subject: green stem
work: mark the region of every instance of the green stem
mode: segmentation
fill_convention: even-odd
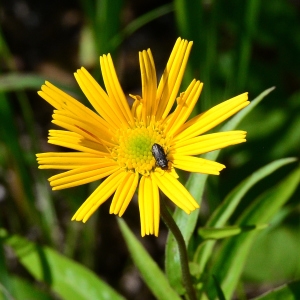
[[[192,284],[191,276],[189,271],[188,258],[186,246],[182,235],[181,232],[178,227],[168,210],[163,200],[161,198],[161,215],[162,219],[166,225],[172,233],[176,241],[178,246],[181,266],[183,281],[183,283],[186,289],[187,294],[190,300],[196,300],[196,296],[195,291]]]

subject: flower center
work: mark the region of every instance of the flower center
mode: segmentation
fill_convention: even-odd
[[[112,157],[119,163],[120,167],[124,168],[128,171],[138,172],[143,175],[149,175],[149,172],[155,168],[156,164],[155,159],[152,154],[152,147],[155,142],[165,148],[166,144],[165,136],[162,127],[159,122],[152,123],[147,127],[141,122],[137,124],[135,128],[120,129],[118,135],[118,145],[112,151]]]

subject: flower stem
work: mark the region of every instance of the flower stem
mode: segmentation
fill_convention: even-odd
[[[183,281],[184,286],[185,286],[188,297],[191,300],[196,300],[195,290],[194,289],[192,283],[191,276],[189,270],[187,250],[186,247],[185,242],[181,233],[181,232],[176,223],[169,212],[164,201],[161,198],[161,215],[162,219],[173,235],[175,239],[177,242],[178,247],[182,273]]]

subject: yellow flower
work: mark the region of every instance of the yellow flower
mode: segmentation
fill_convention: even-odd
[[[114,194],[109,213],[122,216],[131,200],[137,188],[141,225],[141,235],[158,234],[160,214],[159,191],[160,189],[167,197],[188,214],[200,206],[180,182],[174,168],[195,172],[218,175],[225,165],[194,156],[231,145],[245,142],[246,131],[231,131],[202,135],[248,105],[247,92],[224,102],[193,118],[188,119],[200,95],[203,85],[200,81],[193,80],[185,91],[177,97],[192,43],[178,38],[158,86],[154,62],[150,49],[139,53],[142,82],[142,96],[130,95],[134,100],[131,110],[120,85],[110,54],[99,57],[106,93],[85,68],[82,68],[75,73],[75,77],[81,89],[95,110],[94,112],[47,81],[38,94],[55,108],[52,122],[65,130],[49,130],[49,143],[76,150],[71,152],[55,152],[36,154],[40,169],[55,169],[68,170],[49,178],[53,191],[68,188],[105,178],[102,182],[75,213],[72,220],[86,222],[99,206]],[[154,144],[160,145],[164,151],[158,152],[168,160],[168,166],[162,169],[151,152]]]

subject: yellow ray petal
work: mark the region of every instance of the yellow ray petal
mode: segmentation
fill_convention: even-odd
[[[93,142],[85,139],[80,135],[76,133],[67,131],[59,130],[49,130],[49,136],[48,143],[80,151],[95,154],[99,156],[105,156],[109,155],[109,152],[106,147],[98,143]]]
[[[119,166],[115,162],[107,161],[104,163],[100,163],[86,166],[78,168],[58,174],[53,176],[48,179],[53,190],[58,190],[72,187],[88,183],[104,178],[108,176],[119,169]]]
[[[37,162],[40,164],[39,169],[62,169],[68,170],[77,168],[89,165],[100,163],[108,159],[101,157],[89,153],[73,152],[65,153],[67,152],[49,152],[47,153],[36,154],[37,158]]]
[[[70,119],[71,120],[70,124],[80,123],[86,124],[87,127],[91,128],[90,131],[96,136],[101,139],[106,139],[104,140],[110,141],[115,133],[114,131],[110,129],[109,125],[104,119],[103,122],[106,125],[101,124],[94,119],[89,117],[88,115],[84,115],[78,116],[66,110],[54,110],[54,114],[59,116],[63,116]],[[88,130],[88,128],[85,129]]]
[[[246,131],[229,131],[227,132],[222,132],[209,134],[181,141],[174,141],[171,147],[170,155],[174,154],[187,155],[197,155],[205,153],[226,147],[232,145],[238,144],[246,141],[245,136],[246,138]]]
[[[146,125],[150,122],[149,116],[155,115],[156,109],[156,95],[157,85],[156,72],[153,58],[150,49],[146,51],[139,52],[139,59],[141,72],[142,84],[142,95],[143,103],[142,118]]]
[[[142,176],[140,180],[138,192],[138,203],[140,215],[141,231],[141,236],[144,237],[146,233],[146,218],[145,213],[146,215],[145,208],[145,176]]]
[[[152,188],[153,214],[154,233],[155,236],[157,237],[159,233],[160,215],[160,202],[158,186],[156,184],[152,179],[151,177],[150,177],[152,185],[151,184]]]
[[[221,170],[225,168],[225,165],[212,161],[206,160],[208,159],[199,158],[191,156],[186,156],[174,154],[172,160],[173,158],[173,163],[175,168],[178,168],[186,171],[193,172],[208,174],[219,175]]]
[[[158,106],[156,114],[156,119],[158,120],[166,118],[170,111],[176,99],[180,87],[187,62],[191,49],[193,43],[179,38],[176,42],[168,62],[165,70],[159,84],[157,92],[157,96]]]
[[[39,158],[52,158],[56,157],[59,158],[63,157],[66,158],[72,158],[70,159],[77,158],[79,159],[84,158],[100,158],[97,155],[88,153],[80,152],[45,152],[43,153],[39,153],[35,155]]]
[[[143,106],[142,99],[139,95],[135,95],[129,94],[131,95],[129,96],[135,100],[132,106],[131,111],[131,112],[133,116],[136,120],[141,121],[142,119],[142,114]]]
[[[121,217],[125,211],[131,200],[136,190],[138,183],[139,175],[136,171],[136,173],[130,173],[128,172],[123,180],[118,187],[115,193],[111,204],[109,213],[112,214],[118,214],[120,218]]]
[[[159,198],[159,193],[157,184],[153,181],[151,177],[147,177],[143,176],[141,179],[139,187],[139,193],[138,197],[141,223],[141,235],[143,236],[151,234],[158,236],[159,228],[160,209]]]
[[[187,122],[176,131],[178,132],[174,132],[174,141],[177,141],[189,139],[199,135],[213,128],[236,113],[240,110],[245,107],[249,104],[247,93],[244,93],[229,100],[225,101],[220,104],[215,106],[207,111],[193,118]]]
[[[53,123],[61,127],[70,131],[72,131],[79,134],[85,138],[85,139],[89,140],[103,144],[111,144],[112,137],[111,134],[109,134],[107,130],[103,131],[98,127],[91,123],[90,123],[86,120],[80,119],[76,119],[72,117],[66,116],[63,112],[55,111],[56,112],[52,115],[53,119],[52,123]]]
[[[112,59],[110,54],[106,55],[100,56],[100,64],[104,82],[108,94],[110,98],[110,102],[114,108],[118,111],[118,115],[122,118],[124,122],[132,125],[134,124],[134,120],[132,115],[126,98],[119,82],[115,69]]]
[[[110,100],[108,96],[101,87],[89,73],[86,69],[82,67],[81,69],[77,70],[77,73],[74,73],[75,78],[81,89],[89,101],[93,106],[100,116],[102,116],[115,130],[122,126],[122,121],[121,123],[122,118],[120,118],[116,112],[110,104]]]
[[[42,91],[38,92],[38,94],[53,106],[59,110],[62,110],[80,118],[94,122],[101,130],[105,131],[109,124],[93,111],[88,108],[81,103],[77,100],[62,91],[49,82],[46,81],[46,84],[41,87]]]
[[[41,86],[41,91],[38,92],[39,95],[51,105],[55,108],[59,110],[61,109],[65,109],[68,107],[70,110],[72,107],[76,107],[78,101],[79,104],[80,102],[71,96],[61,90],[52,84],[48,81],[45,81],[45,84]]]
[[[89,218],[101,204],[107,200],[115,191],[120,183],[127,174],[122,170],[118,170],[104,180],[80,207],[76,212],[72,218],[72,220],[81,221],[86,222]]]
[[[151,173],[151,177],[157,185],[167,197],[188,214],[192,211],[200,207],[195,200],[182,184],[180,182],[167,172],[162,175],[158,172]]]
[[[199,97],[203,87],[203,83],[200,83],[200,81],[193,80],[185,92],[180,95],[175,111],[172,113],[170,118],[168,118],[167,123],[166,131],[171,137],[177,130],[177,129],[181,127],[188,118],[194,107]]]

